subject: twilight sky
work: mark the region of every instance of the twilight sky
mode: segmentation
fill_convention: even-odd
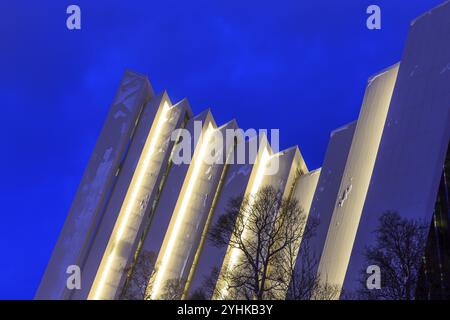
[[[134,1],[45,0],[41,1],[3,0],[0,4],[0,109],[3,123],[0,128],[4,153],[0,160],[2,174],[0,195],[2,206],[0,230],[0,299],[32,299],[38,286],[123,73],[126,68],[147,74],[156,92],[167,89],[173,103],[187,96],[195,114],[210,106],[218,125],[235,118],[241,128],[279,128],[281,148],[298,145],[310,169],[320,168],[331,130],[357,119],[368,76],[400,60],[410,20],[444,0],[302,0],[252,1],[248,0]],[[66,7],[71,4],[80,5],[82,13],[82,31],[69,31],[66,27]],[[366,27],[366,8],[373,3],[382,8],[382,31],[369,31]]]

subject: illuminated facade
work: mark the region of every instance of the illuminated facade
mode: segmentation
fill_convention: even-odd
[[[216,269],[215,294],[207,299],[225,299],[231,294],[222,281],[223,273],[231,272],[241,258],[241,252],[232,248],[218,249],[206,241],[208,229],[224,213],[230,198],[253,196],[264,186],[271,185],[286,197],[296,197],[307,219],[306,227],[318,223],[315,233],[307,245],[300,239],[295,268],[302,269],[302,256],[307,248],[318,261],[313,270],[322,282],[330,283],[349,293],[359,285],[360,270],[366,267],[363,255],[364,248],[374,242],[374,231],[379,216],[387,210],[396,211],[403,217],[424,220],[430,224],[434,215],[432,231],[436,233],[435,245],[429,244],[429,248],[435,248],[439,243],[439,258],[448,264],[448,235],[442,236],[443,224],[448,224],[448,172],[442,170],[450,136],[450,47],[447,42],[450,31],[450,4],[447,3],[414,20],[401,62],[373,76],[368,83],[358,120],[332,132],[322,168],[309,171],[298,147],[274,152],[265,135],[249,138],[239,132],[210,153],[217,134],[223,137],[226,130],[239,128],[234,120],[222,125],[216,123],[209,109],[194,116],[186,99],[173,104],[166,92],[155,95],[147,77],[131,72],[125,73],[79,187],[71,208],[36,295],[36,299],[168,299],[167,290],[168,285],[178,287],[178,297],[184,299],[194,296],[202,286],[203,279]],[[79,266],[81,273],[81,288],[68,289],[68,266]],[[440,265],[429,255],[434,249],[427,250],[428,263],[424,265],[424,274]],[[187,143],[191,156],[188,162],[180,161],[185,155],[179,148]],[[239,149],[245,150],[245,162],[237,162]],[[420,297],[430,296],[430,290],[421,286]],[[253,142],[256,147],[253,156],[249,151]],[[280,292],[276,298],[285,299],[285,292]],[[149,262],[141,273],[142,261]],[[440,270],[445,278],[449,272]],[[211,163],[211,158],[223,160]]]
[[[226,164],[207,164],[203,162],[208,150],[208,144],[214,135],[215,131],[224,136],[226,129],[235,129],[236,125],[234,121],[217,128],[211,122],[205,122],[202,140],[196,149],[186,177],[181,190],[167,230],[157,259],[154,280],[149,288],[151,299],[161,298],[162,288],[166,282],[175,279],[184,285],[188,276],[198,247],[201,239],[203,227],[207,220],[216,192],[220,192],[218,186]],[[215,155],[225,160],[228,156],[222,152],[234,149],[225,146]]]
[[[197,250],[196,258],[191,267],[190,275],[187,280],[186,291],[185,295],[190,296],[200,294],[202,298],[210,299],[212,296],[204,296],[210,293],[205,293],[203,289],[205,280],[209,277],[215,277],[211,280],[216,281],[218,275],[214,274],[214,270],[220,270],[226,253],[226,248],[218,248],[209,242],[206,238],[209,225],[215,224],[227,208],[230,199],[244,196],[254,165],[255,159],[242,163],[238,163],[238,159],[236,151],[242,145],[244,145],[244,150],[249,151],[249,140],[239,139],[236,147],[232,154],[233,159],[232,164],[228,164],[225,175],[222,180],[220,195],[217,200],[202,233],[202,240]],[[249,159],[250,154],[246,151],[246,158]]]
[[[344,291],[351,292],[359,285],[358,273],[367,268],[365,264],[364,248],[374,243],[378,217],[387,211],[395,211],[402,217],[431,223],[450,134],[450,92],[449,88],[450,78],[450,46],[447,40],[450,33],[450,1],[422,15],[412,22],[400,64],[387,115],[364,204],[359,219],[359,225],[353,238],[345,239],[353,242],[352,252],[345,272],[340,273]],[[345,208],[344,203],[343,215],[350,214]],[[353,185],[353,191],[360,187]],[[352,197],[350,193],[348,200]]]
[[[334,284],[342,283],[352,251],[353,243],[357,230],[371,179],[374,165],[386,120],[387,113],[398,71],[397,65],[369,79],[368,85],[348,156],[335,203],[333,207],[333,212],[318,269],[318,274],[328,282]]]
[[[303,189],[296,187],[296,183],[300,176],[308,172],[308,170],[301,154],[297,147],[291,148],[281,152],[273,154],[269,145],[264,141],[260,147],[260,151],[251,174],[247,188],[243,195],[248,197],[249,201],[247,205],[251,206],[257,192],[264,186],[271,186],[280,191],[285,199],[291,195],[295,189],[295,193],[302,193]],[[227,299],[230,294],[223,280],[223,275],[232,272],[233,268],[238,264],[242,252],[234,247],[229,247],[224,257],[213,298],[214,299]],[[245,227],[241,238],[248,237],[248,233]],[[269,173],[274,166],[277,167],[276,174]],[[299,185],[304,186],[303,179]]]
[[[375,244],[378,219],[386,211],[394,211],[404,218],[421,221],[431,222],[446,150],[449,141],[450,123],[449,105],[450,101],[448,62],[450,57],[450,47],[446,41],[450,30],[450,4],[447,2],[418,18],[412,23],[403,55],[400,63],[372,77],[369,81],[360,114],[357,123],[336,198],[335,198],[330,222],[322,227],[327,229],[325,241],[322,246],[323,233],[319,234],[317,252],[320,256],[317,273],[323,283],[335,285],[345,294],[356,292],[360,286],[361,274],[368,266],[364,255],[365,247]]]
[[[139,125],[148,126],[152,121],[152,115],[148,114],[147,121],[140,121],[144,116],[144,108],[155,96],[149,82],[142,76],[127,71],[124,76],[99,137],[92,155],[84,174],[71,208],[36,295],[36,298],[49,299],[71,299],[78,291],[68,290],[66,284],[68,266],[73,265],[79,266],[82,271],[92,251],[98,251],[93,245],[98,238],[103,238],[103,246],[107,247],[108,235],[112,233],[113,223],[103,224],[104,236],[100,235],[98,225],[106,213],[105,206],[114,196],[115,190],[119,189],[121,185],[128,185],[135,168],[133,161],[128,161],[126,156],[132,148],[139,149],[143,147],[143,142],[135,139]],[[82,277],[81,289],[91,288],[91,283],[86,283],[86,278]],[[100,247],[98,257],[103,254]],[[92,269],[93,274],[97,271]],[[83,294],[87,297],[87,293]]]
[[[314,233],[311,237],[310,241],[302,243],[299,250],[296,266],[297,272],[310,272],[317,275],[319,262],[327,235],[339,189],[350,149],[356,125],[356,121],[335,130],[331,133],[329,142],[321,170],[318,182],[314,192],[306,227],[310,229],[315,229]],[[303,266],[302,261],[308,259],[312,260],[312,266]]]

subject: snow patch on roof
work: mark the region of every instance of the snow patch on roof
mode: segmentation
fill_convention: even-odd
[[[354,121],[349,123],[336,129],[331,132],[330,137],[332,137],[336,134],[340,132],[348,129],[358,121],[356,120]]]
[[[449,4],[450,4],[450,0],[448,0],[443,3],[420,15],[411,21],[410,25],[413,26],[415,25],[417,21],[425,17],[425,16],[432,15],[434,11],[439,9]]]

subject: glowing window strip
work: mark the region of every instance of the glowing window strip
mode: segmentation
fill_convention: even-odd
[[[161,284],[168,266],[172,253],[174,247],[177,242],[177,240],[180,230],[180,228],[183,224],[185,215],[196,183],[199,179],[198,177],[200,173],[205,155],[208,148],[208,143],[214,130],[210,122],[201,140],[201,144],[198,156],[194,163],[194,167],[191,175],[189,178],[188,184],[182,200],[172,232],[171,232],[167,247],[163,255],[161,264],[156,276],[152,289],[151,298],[153,299],[157,298]]]
[[[168,102],[165,101],[154,131],[150,130],[143,152],[144,158],[141,157],[138,164],[135,172],[123,206],[119,215],[120,219],[119,227],[114,239],[111,253],[110,253],[98,283],[92,296],[92,299],[96,300],[100,299],[102,293],[110,272],[113,262],[117,255],[117,246],[122,239],[130,217],[132,212],[139,204],[137,200],[138,195],[141,190],[145,175],[149,168],[151,158],[154,153],[157,143],[160,137],[163,126],[167,119],[167,115],[170,108]]]
[[[265,147],[259,161],[258,168],[256,174],[255,180],[253,182],[251,189],[249,193],[249,197],[247,206],[251,206],[255,200],[255,197],[260,188],[263,181],[265,171],[268,161],[270,157],[269,153],[266,147]],[[240,250],[236,248],[232,248],[230,254],[230,259],[227,267],[226,268],[226,272],[230,271],[237,263],[240,256]],[[248,214],[243,217],[244,228],[242,237],[244,240],[247,229],[245,225],[248,219]],[[222,298],[225,298],[228,293],[228,288],[224,287],[221,291]]]

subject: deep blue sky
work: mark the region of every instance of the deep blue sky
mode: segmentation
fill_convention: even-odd
[[[43,1],[1,0],[0,5],[0,83],[2,155],[0,247],[0,298],[32,298],[39,283],[124,70],[129,68],[148,75],[156,92],[167,89],[173,102],[188,96],[195,114],[210,106],[218,125],[235,117],[242,128],[280,128],[281,148],[298,144],[311,170],[321,165],[331,130],[357,118],[368,76],[400,60],[409,22],[415,17],[444,0],[334,0],[220,1],[216,0],[194,1],[91,1]],[[70,31],[65,28],[66,6],[77,3],[82,9],[82,31]],[[369,4],[378,4],[382,10],[382,31],[370,31],[365,28],[366,9]]]

